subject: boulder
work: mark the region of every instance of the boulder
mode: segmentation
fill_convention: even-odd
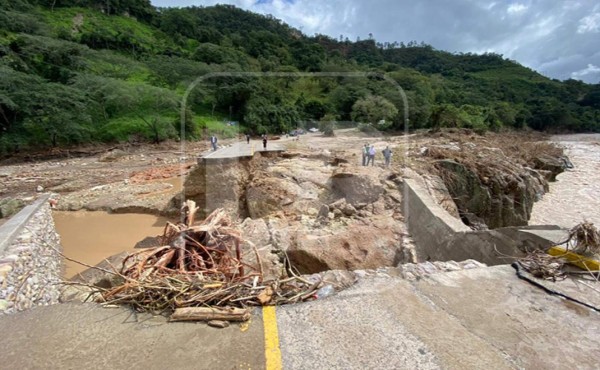
[[[339,198],[345,198],[348,203],[355,207],[361,203],[372,203],[378,200],[384,191],[384,187],[379,177],[381,173],[381,169],[369,167],[362,167],[348,166],[337,168],[334,172],[331,178],[331,182],[333,193]]]
[[[292,263],[301,273],[315,273],[323,271],[336,269],[341,270],[370,269],[386,266],[395,266],[399,261],[401,254],[401,243],[396,235],[389,229],[378,228],[373,225],[361,225],[355,224],[331,234],[319,235],[307,233],[298,233],[295,243],[286,251]]]
[[[161,243],[160,239],[162,239],[158,236],[148,236],[143,239],[135,244],[134,248],[139,249],[148,248],[152,248],[161,246]]]
[[[345,198],[342,198],[330,204],[328,208],[333,210],[335,216],[338,217],[342,215],[349,217],[350,217],[356,214],[357,212],[356,208],[347,202]]]
[[[326,198],[330,190],[329,181],[332,170],[324,166],[322,162],[303,158],[294,158],[280,161],[260,171],[254,171],[246,189],[246,206],[250,217],[255,218],[268,217],[282,212],[289,216],[294,214],[298,215],[313,212],[317,215],[322,205],[321,198]]]
[[[293,196],[281,188],[280,180],[272,178],[255,178],[248,186],[246,190],[246,205],[249,217],[256,219],[266,217],[282,209],[286,203],[290,206],[289,199],[293,199]]]
[[[258,253],[262,267],[263,275],[266,279],[280,277],[283,269],[276,247],[273,242],[270,230],[265,220],[261,219],[254,219],[248,218],[240,225],[243,237],[246,242],[241,245],[243,258],[244,262],[252,266],[258,266],[256,253]]]
[[[547,155],[540,155],[533,160],[535,169],[543,170],[550,172],[550,176],[549,181],[555,181],[557,175],[563,172],[569,166],[570,162],[568,158],[564,156],[562,157],[555,157]]]
[[[324,204],[320,207],[317,217],[319,219],[328,219],[329,211],[329,206],[328,206]]]
[[[26,204],[20,199],[12,198],[8,198],[0,200],[0,218],[6,218],[10,217],[20,211]]]

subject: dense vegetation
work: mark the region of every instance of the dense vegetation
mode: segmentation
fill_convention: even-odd
[[[437,50],[425,44],[379,43],[372,39],[351,41],[341,36],[337,39],[321,35],[307,36],[272,17],[259,15],[230,6],[155,9],[147,0],[0,0],[0,154],[5,155],[21,150],[96,142],[180,139],[182,99],[188,86],[197,78],[212,72],[375,72],[389,76],[404,88],[409,102],[409,124],[411,128],[465,127],[483,131],[529,127],[537,130],[588,131],[600,129],[600,85],[591,85],[573,80],[563,82],[549,79],[497,54],[453,54]],[[255,133],[280,133],[307,122],[354,120],[383,129],[400,129],[405,126],[402,99],[394,85],[375,74],[370,77],[220,77],[204,80],[191,93],[184,111],[185,137],[196,140],[213,132],[223,135],[234,133],[238,128]],[[238,121],[241,126],[226,126],[225,121]]]

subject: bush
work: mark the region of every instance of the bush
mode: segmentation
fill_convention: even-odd
[[[323,134],[323,135],[327,137],[331,137],[335,136],[335,132],[334,131],[335,127],[335,123],[330,121],[324,121],[319,124],[319,129]]]
[[[323,134],[323,135],[327,137],[331,137],[335,136],[336,121],[334,116],[328,114],[323,117],[319,123],[319,129]]]

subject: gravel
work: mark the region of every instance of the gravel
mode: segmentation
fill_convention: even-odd
[[[54,248],[60,250],[60,239],[55,229],[49,204],[43,204],[30,219],[21,233],[16,239],[0,257],[0,314],[8,314],[29,309],[35,306],[54,304],[58,303],[60,292],[58,284],[61,280],[63,260],[61,256]]]

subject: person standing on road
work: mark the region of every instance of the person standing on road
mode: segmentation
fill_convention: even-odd
[[[386,147],[383,151],[382,150],[385,161],[385,167],[389,167],[391,161],[392,153],[392,152],[389,148],[389,146],[386,146]]]
[[[363,146],[362,151],[362,165],[366,167],[367,163],[369,152],[369,144],[367,143]]]
[[[247,132],[246,136],[247,144],[250,144],[250,136]]]
[[[210,139],[211,144],[213,151],[216,151],[217,149],[217,141],[218,141],[216,136],[214,135],[212,135]]]
[[[371,165],[374,166],[374,161],[376,152],[374,146],[375,145],[371,145],[369,149],[369,152],[367,165],[367,167],[370,161],[371,163]]]
[[[267,148],[267,135],[265,135],[267,134],[263,135],[263,149],[266,150]]]

